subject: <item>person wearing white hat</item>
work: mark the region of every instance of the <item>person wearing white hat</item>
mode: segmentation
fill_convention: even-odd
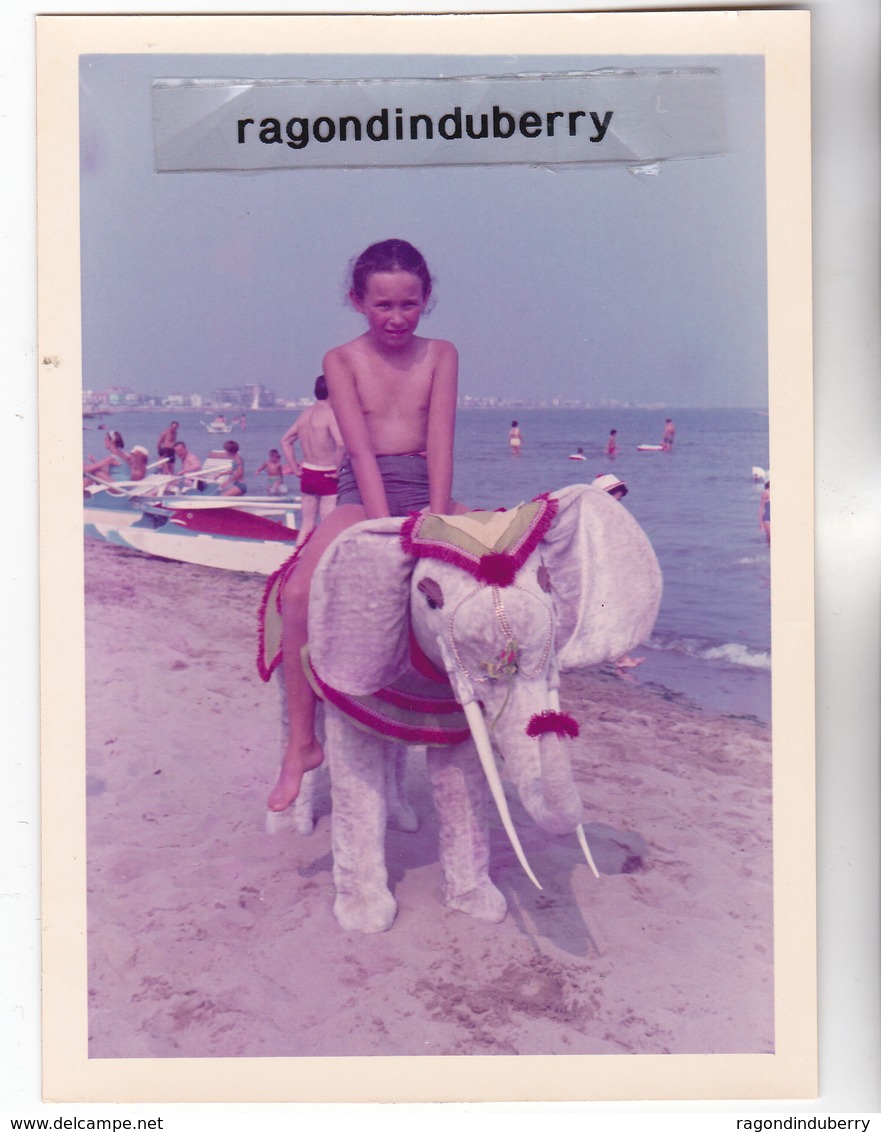
[[[118,432],[114,431],[105,435],[105,446],[112,454],[125,462],[130,470],[130,480],[135,481],[143,480],[146,476],[149,453],[147,449],[139,445],[133,446],[130,452],[126,452],[123,447],[122,437]]]
[[[629,490],[624,482],[611,473],[602,473],[597,475],[593,481],[591,486],[604,491],[620,501],[627,494]]]

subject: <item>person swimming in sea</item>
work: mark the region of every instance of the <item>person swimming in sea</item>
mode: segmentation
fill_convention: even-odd
[[[759,528],[765,535],[767,543],[770,547],[771,539],[771,520],[770,497],[770,480],[765,482],[763,491],[760,498],[759,519]]]

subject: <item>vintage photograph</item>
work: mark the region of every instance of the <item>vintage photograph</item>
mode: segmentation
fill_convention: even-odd
[[[82,51],[77,58],[83,532],[84,764],[88,1059],[408,1058],[777,1054],[773,761],[778,756],[772,654],[771,436],[766,58],[758,51],[498,51],[273,50]]]

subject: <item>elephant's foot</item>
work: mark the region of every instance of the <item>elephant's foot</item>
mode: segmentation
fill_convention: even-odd
[[[314,739],[305,746],[290,746],[286,749],[276,783],[270,792],[267,805],[270,811],[279,812],[286,810],[296,799],[300,791],[303,777],[307,772],[316,768],[323,762],[324,756],[321,746]]]
[[[499,923],[506,917],[507,905],[504,895],[489,879],[485,879],[479,885],[465,893],[453,897],[447,896],[444,903],[449,907],[490,923]]]
[[[402,801],[393,807],[389,804],[387,823],[390,828],[406,832],[414,832],[418,830],[420,825],[418,816],[409,804]]]
[[[341,927],[347,931],[357,931],[370,934],[386,931],[390,928],[395,918],[397,908],[395,900],[389,891],[385,889],[367,894],[338,894],[334,904],[334,914]]]

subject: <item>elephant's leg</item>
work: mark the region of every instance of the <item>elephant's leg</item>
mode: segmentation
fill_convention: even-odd
[[[340,713],[328,706],[325,716],[326,742],[331,774],[333,873],[336,890],[334,913],[343,929],[372,933],[388,930],[395,917],[397,904],[388,888],[385,858],[385,837],[387,810],[385,794],[386,774],[384,742],[350,726]]]
[[[489,877],[489,839],[487,815],[487,788],[483,772],[471,741],[449,748],[428,748],[427,765],[439,822],[440,859],[444,875],[444,902],[450,907],[495,924],[505,918],[507,908],[505,898]]]
[[[408,832],[416,832],[419,827],[419,819],[409,802],[406,787],[408,748],[397,743],[387,742],[385,746],[387,821],[390,828]]]

